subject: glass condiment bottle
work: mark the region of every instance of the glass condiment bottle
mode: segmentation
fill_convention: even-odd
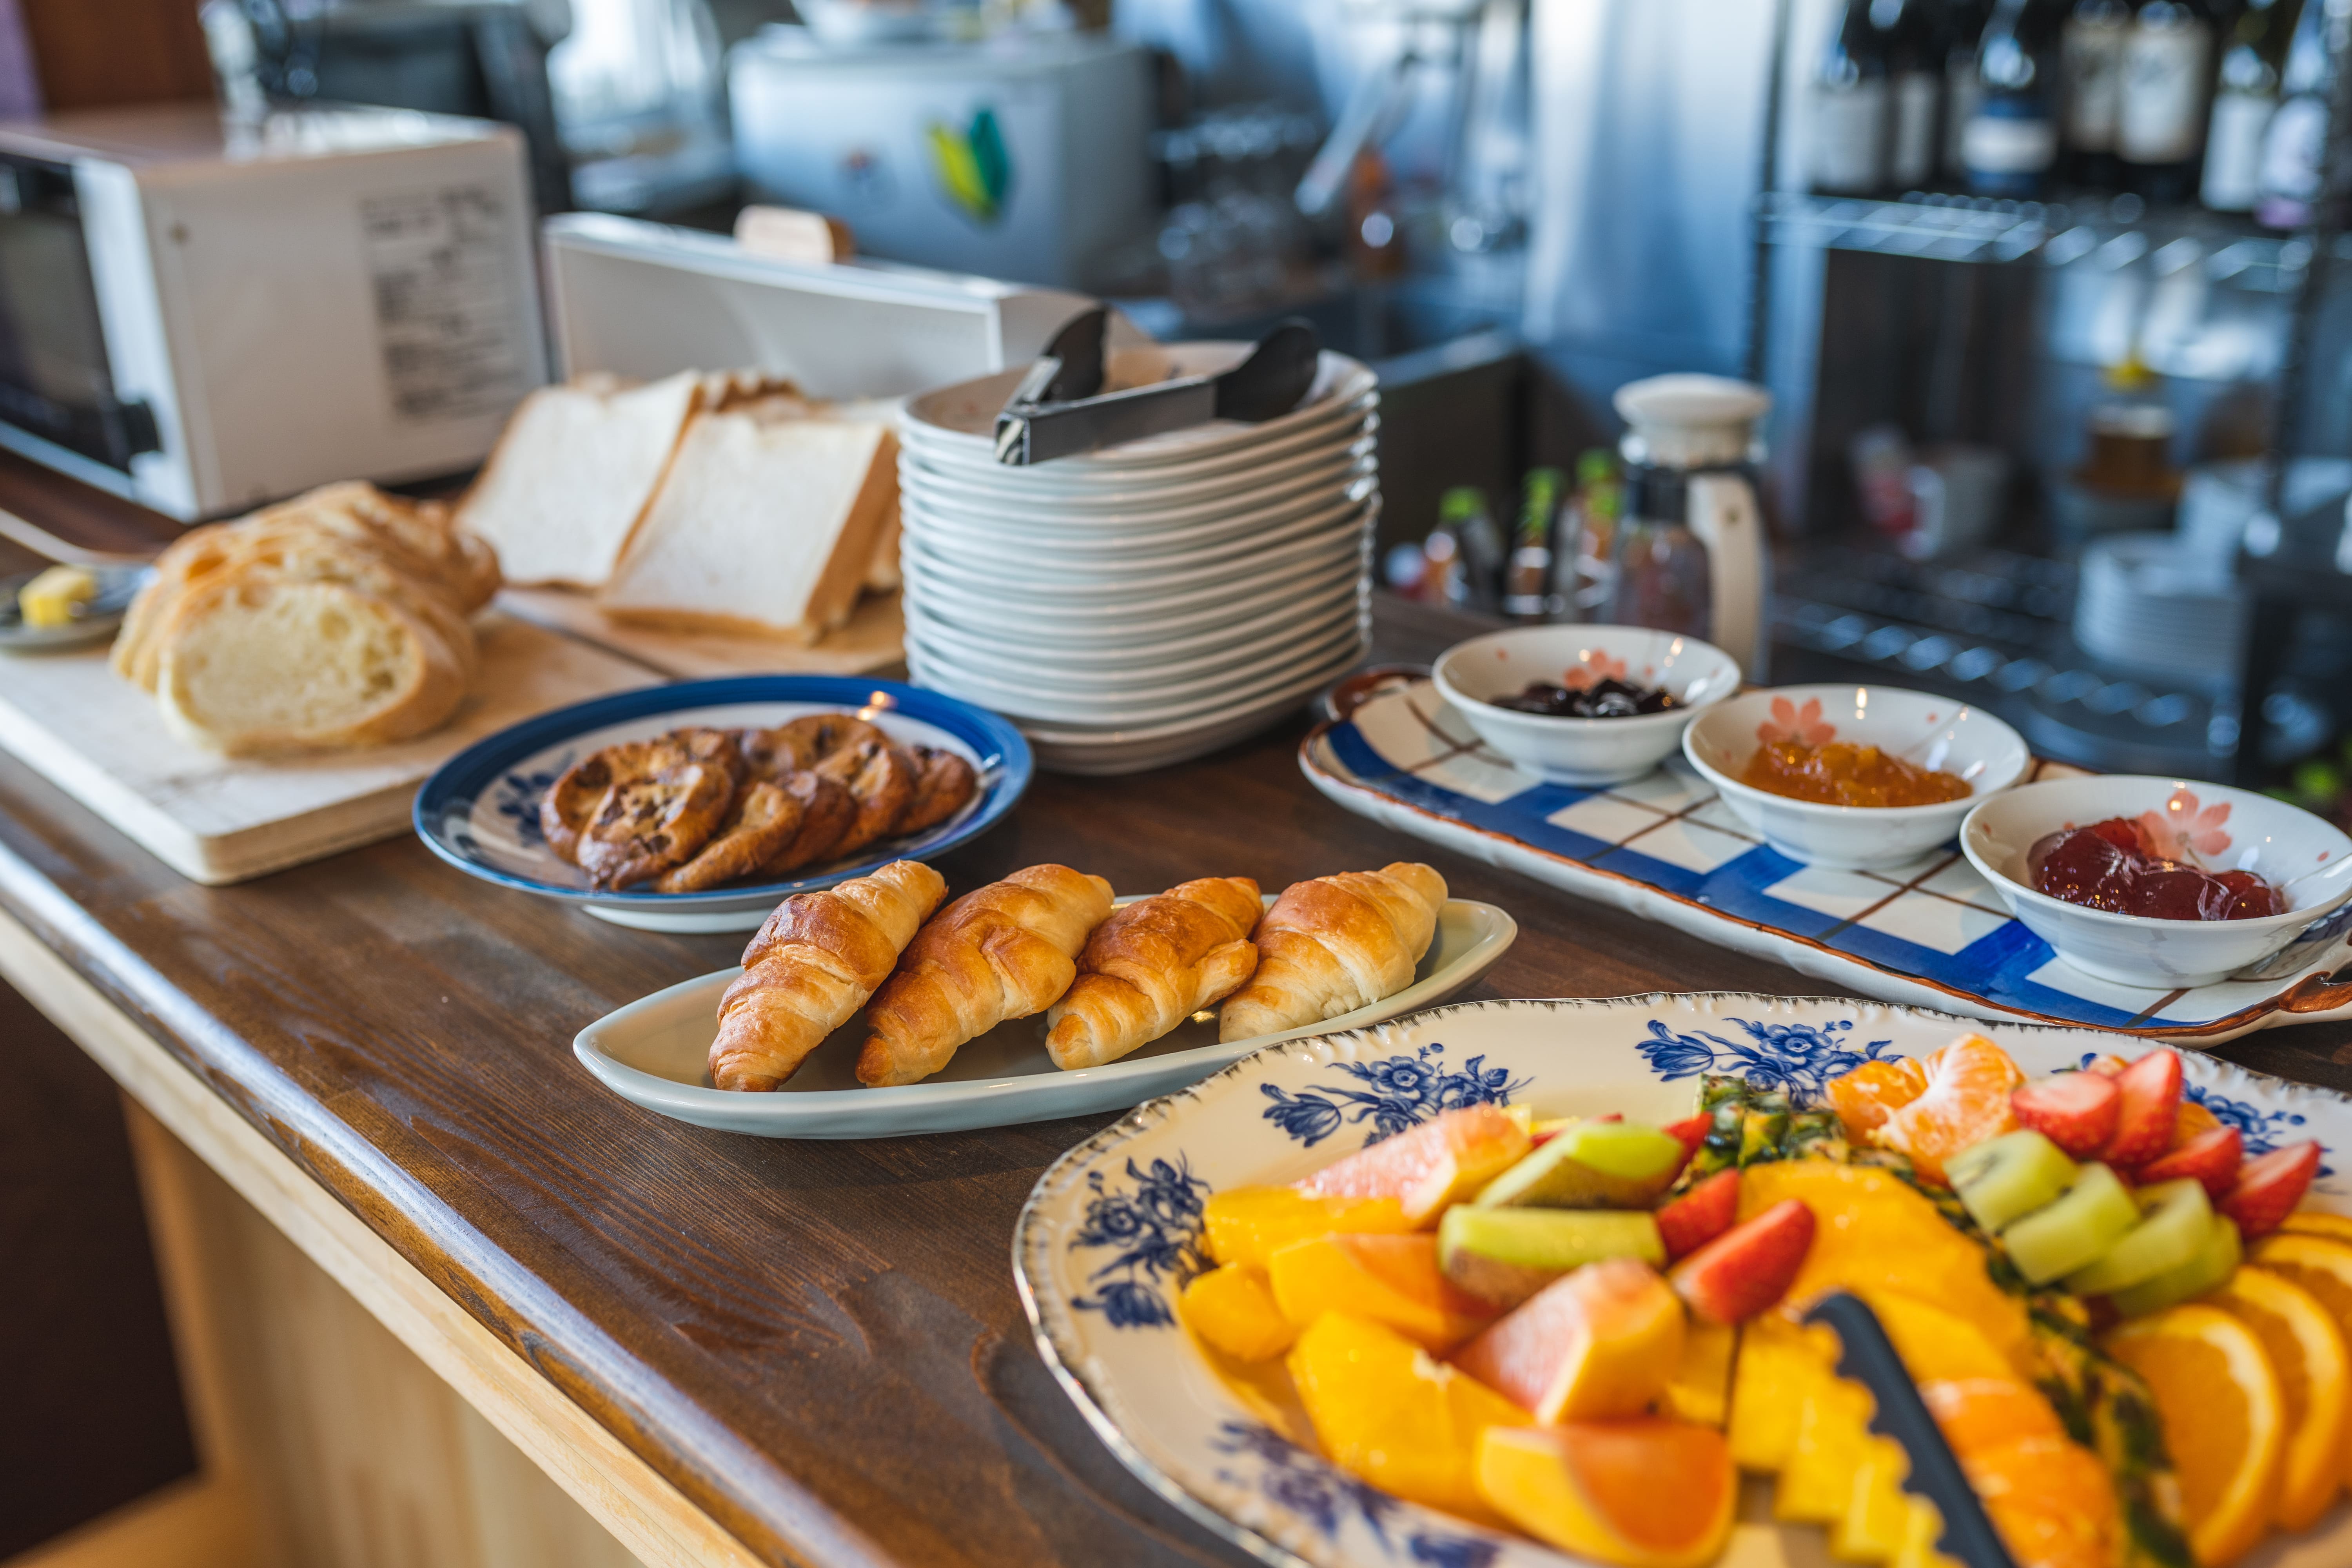
[[[1622,512],[1622,485],[1616,455],[1604,447],[1584,451],[1578,459],[1576,487],[1563,516],[1555,565],[1567,619],[1594,623],[1606,618],[1613,579],[1612,560],[1616,523]]]
[[[2105,394],[2089,409],[2086,460],[2075,478],[2084,486],[2116,497],[2160,500],[2177,500],[2182,487],[2182,475],[2170,459],[2178,419],[2164,398],[2161,378],[2133,353],[2105,373]]]
[[[1505,615],[1519,620],[1538,621],[1551,618],[1559,606],[1552,591],[1554,576],[1555,521],[1563,477],[1557,468],[1537,468],[1528,471],[1523,484],[1519,515],[1506,571],[1502,605]]]

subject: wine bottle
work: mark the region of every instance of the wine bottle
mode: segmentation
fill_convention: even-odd
[[[2116,150],[2126,186],[2151,202],[2177,203],[2188,200],[2197,188],[2197,165],[2203,145],[2212,81],[2217,25],[2211,0],[2140,0],[2124,42],[2121,94],[2116,124]]]
[[[1939,110],[1942,89],[1939,32],[1927,0],[1872,0],[1868,15],[1874,31],[1879,36],[1888,69],[1887,153],[1886,184],[1895,191],[1919,190],[1929,184],[1935,172]]]
[[[1963,159],[1969,190],[1987,196],[2031,199],[2043,195],[2057,159],[2060,73],[2058,40],[2066,11],[2062,0],[1998,0],[1977,51],[1979,100],[1964,132]]]
[[[2065,21],[2062,39],[2065,104],[2063,126],[2067,174],[2074,183],[2097,189],[2113,189],[2120,179],[2116,150],[2120,93],[2120,71],[2125,41],[2133,18],[2128,0],[2077,0]]]
[[[1943,52],[1944,92],[1941,159],[1944,174],[1955,180],[1965,180],[1964,135],[1979,100],[1976,55],[1990,16],[1990,0],[1948,0],[1942,11],[1941,45]]]
[[[1812,190],[1831,195],[1865,195],[1879,191],[1886,184],[1889,118],[1889,72],[1885,41],[1870,22],[1871,0],[1844,0],[1814,75],[1810,103],[1809,178]]]
[[[2259,223],[2274,229],[2297,229],[2311,221],[2319,190],[2326,147],[2332,69],[2326,41],[2326,17],[2332,6],[2327,0],[2306,0],[2294,31],[2282,79],[2280,105],[2265,129],[2253,216]]]
[[[1520,620],[1539,621],[1550,618],[1559,605],[1552,595],[1555,524],[1563,477],[1557,468],[1539,468],[1529,470],[1523,484],[1520,512],[1505,576],[1502,607],[1505,615]]]
[[[2224,45],[2208,131],[2200,200],[2210,210],[2230,213],[2251,212],[2259,195],[2262,149],[2267,127],[2278,108],[2287,51],[2305,0],[2248,0]]]

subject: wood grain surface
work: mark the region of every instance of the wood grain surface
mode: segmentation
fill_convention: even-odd
[[[461,877],[410,841],[388,842],[231,889],[185,882],[18,763],[0,759],[0,901],[395,1249],[763,1560],[835,1563],[1240,1563],[1242,1556],[1130,1479],[1085,1426],[1038,1360],[1012,1285],[1008,1252],[1013,1216],[1044,1166],[1108,1118],[895,1141],[793,1144],[706,1131],[646,1114],[603,1091],[571,1058],[571,1036],[617,1004],[733,961],[735,941],[638,933]],[[1816,983],[1393,836],[1315,796],[1295,763],[1303,720],[1204,761],[1121,780],[1043,778],[1003,826],[939,863],[959,891],[1035,860],[1062,860],[1140,891],[1199,875],[1244,873],[1266,884],[1410,856],[1436,863],[1459,895],[1501,903],[1520,920],[1521,942],[1470,995],[1599,995],[1696,988],[1810,994]],[[2306,1026],[2251,1036],[2221,1053],[2256,1068],[2352,1089],[2352,1026]],[[1383,603],[1378,656],[1424,660],[1466,628],[1444,614]]]

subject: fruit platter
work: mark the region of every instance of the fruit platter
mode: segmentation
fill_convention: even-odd
[[[2126,1037],[1975,1023],[1892,1005],[1704,994],[1596,1001],[1478,1003],[1266,1049],[1190,1089],[1148,1103],[1049,1169],[1024,1210],[1013,1249],[1019,1285],[1048,1363],[1118,1458],[1162,1495],[1268,1562],[1325,1565],[1589,1563],[1682,1568],[1833,1561],[1920,1568],[2007,1562],[2020,1568],[2203,1568],[2352,1562],[2352,1208],[2331,1165],[2352,1137],[2352,1101]],[[1859,1381],[1820,1304],[1859,1301],[1891,1351],[1887,1381]],[[1953,1507],[1986,1532],[1970,1547],[1929,1496],[1940,1466]]]

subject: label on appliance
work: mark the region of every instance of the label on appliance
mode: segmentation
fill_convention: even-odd
[[[364,198],[359,204],[364,251],[374,296],[383,363],[395,418],[413,425],[503,414],[527,391],[524,329],[508,272],[509,215],[500,195],[484,185],[460,185]]]
[[[2120,73],[2126,27],[2122,17],[2070,17],[2063,33],[2062,53],[2066,95],[2065,132],[2068,142],[2080,151],[2098,153],[2112,152],[2116,146],[2121,84]]]
[[[2211,33],[2202,23],[2176,27],[2133,26],[2124,47],[2121,96],[2116,130],[2116,149],[2126,162],[2147,164],[2177,163],[2195,155],[2204,126]]]
[[[2220,212],[2250,212],[2259,193],[2263,139],[2278,104],[2275,98],[2226,91],[2216,98],[2210,119],[2200,198],[2206,207]]]
[[[1809,175],[1814,190],[1833,194],[1864,194],[1881,188],[1885,180],[1888,101],[1885,82],[1873,80],[1846,86],[1815,88],[1811,101]]]
[[[1900,74],[1895,80],[1893,131],[1889,172],[1892,184],[1906,190],[1925,186],[1933,174],[1940,82],[1936,75],[1919,70]]]
[[[2055,160],[2058,138],[2055,125],[2047,119],[1981,111],[1967,124],[1962,158],[1969,171],[1990,175],[2038,174],[2048,170]]]

